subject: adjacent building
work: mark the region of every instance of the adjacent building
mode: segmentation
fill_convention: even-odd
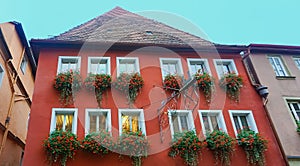
[[[266,161],[268,165],[285,165],[286,163],[266,113],[260,96],[252,86],[239,53],[248,49],[244,46],[215,44],[201,38],[176,29],[158,22],[127,11],[118,7],[106,13],[57,36],[47,39],[34,39],[30,41],[35,59],[38,63],[28,135],[23,165],[47,165],[47,157],[42,145],[44,141],[51,132],[59,128],[65,129],[69,128],[81,140],[90,132],[103,128],[111,132],[113,137],[117,137],[124,131],[132,131],[138,128],[146,135],[150,142],[150,150],[148,158],[143,160],[143,165],[183,165],[181,158],[175,159],[168,157],[169,145],[174,133],[186,130],[195,130],[200,139],[204,139],[206,133],[215,130],[224,130],[231,136],[235,138],[239,129],[246,127],[260,133],[269,140],[268,150],[266,154]],[[113,88],[104,96],[101,108],[99,108],[94,95],[83,89],[77,93],[75,103],[64,107],[59,101],[57,93],[53,87],[53,80],[57,74],[70,70],[79,71],[82,78],[85,79],[89,73],[106,73],[112,76],[113,82],[122,73],[140,73],[144,80],[145,84],[133,105],[128,105],[125,96]],[[202,93],[192,97],[192,92],[187,92],[172,100],[173,104],[165,105],[164,104],[169,95],[162,87],[163,78],[168,74],[177,74],[183,77],[183,84],[187,85],[190,79],[198,70],[211,74],[215,79],[215,91],[209,104]],[[92,155],[79,151],[73,160],[68,161],[68,165],[100,165],[130,165],[131,161],[125,157],[120,160],[118,154],[111,153],[103,157]],[[238,73],[245,81],[241,90],[239,102],[231,101],[222,89],[218,87],[219,80],[224,74],[230,72]],[[236,145],[236,150],[232,158],[232,165],[247,165],[247,159],[242,149]],[[215,161],[212,152],[203,149],[203,156],[199,160],[201,165],[213,165]],[[166,126],[162,128],[158,117],[160,108],[176,114],[168,114],[169,122]]]
[[[296,46],[273,45],[259,44],[250,44],[243,57],[245,65],[247,67],[252,85],[259,87],[268,87],[269,95],[264,98],[264,105],[273,127],[277,134],[277,138],[280,140],[283,151],[290,165],[300,165],[300,150],[298,147],[300,146],[299,135],[297,132],[297,122],[299,122],[300,114],[300,83],[299,79],[300,75],[300,47]]]
[[[34,59],[31,52],[21,24],[17,22],[0,23],[0,97],[0,157],[1,165],[19,165],[22,161],[26,140],[27,128],[32,100],[36,67]]]

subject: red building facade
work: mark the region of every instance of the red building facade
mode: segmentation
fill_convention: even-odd
[[[169,147],[174,133],[186,130],[195,130],[200,140],[205,140],[205,134],[213,130],[223,130],[235,139],[239,128],[248,127],[268,139],[268,149],[265,153],[267,165],[286,165],[266,114],[260,97],[251,85],[239,54],[246,47],[238,46],[215,45],[200,38],[172,28],[121,9],[117,8],[82,25],[51,39],[39,40],[30,40],[38,65],[31,113],[24,160],[23,165],[47,165],[47,156],[42,145],[44,140],[48,137],[49,133],[57,128],[57,123],[62,123],[63,128],[69,125],[70,130],[81,140],[93,129],[98,130],[101,123],[100,113],[93,121],[93,113],[101,112],[105,114],[105,129],[112,133],[113,138],[117,138],[128,124],[130,130],[135,130],[136,126],[146,135],[150,143],[149,156],[143,160],[143,165],[184,165],[183,160],[179,157],[175,159],[168,157]],[[66,71],[71,69],[79,71],[81,77],[85,79],[90,72],[111,74],[113,83],[122,72],[129,73],[136,72],[140,74],[144,81],[144,85],[133,104],[129,105],[125,96],[113,87],[104,94],[100,109],[94,95],[83,88],[76,95],[74,104],[63,106],[58,99],[58,94],[53,87],[53,80],[58,73]],[[214,78],[215,88],[211,100],[207,102],[202,92],[197,91],[198,97],[193,95],[192,91],[180,91],[180,95],[172,100],[172,104],[163,104],[171,94],[162,88],[163,80],[168,73],[180,75],[184,86],[198,69],[208,72]],[[97,165],[101,164],[118,165],[130,165],[131,161],[126,156],[120,159],[118,153],[110,153],[103,157],[89,154],[79,150],[74,159],[67,162],[68,165]],[[238,73],[243,79],[244,83],[240,93],[239,102],[229,99],[223,89],[219,87],[220,78],[227,72]],[[245,153],[241,147],[235,145],[235,150],[231,158],[231,165],[246,165],[247,161]],[[205,147],[199,160],[199,165],[213,165],[215,162],[213,153]],[[159,119],[159,110],[166,110],[167,120],[166,125],[162,126]],[[84,40],[84,35],[92,33],[90,25],[102,27],[110,27],[112,29],[104,28],[88,36],[88,40]],[[121,15],[121,20],[103,23],[105,19],[111,19]],[[144,31],[129,32],[134,29],[130,26],[138,27],[145,26]],[[60,122],[59,116],[66,119],[69,114],[69,122]],[[135,22],[129,25],[127,21],[134,18]],[[172,111],[176,113],[177,117],[173,119]],[[122,37],[114,35],[128,33]],[[124,116],[130,119],[128,121],[124,120]]]

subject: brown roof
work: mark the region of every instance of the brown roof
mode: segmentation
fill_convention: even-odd
[[[90,42],[129,43],[153,44],[172,45],[192,45],[205,46],[212,45],[212,43],[201,38],[196,36],[171,27],[162,23],[155,21],[125,10],[119,7],[116,7],[110,11],[91,20],[85,23],[71,29],[57,36],[50,38],[50,40],[71,41]]]

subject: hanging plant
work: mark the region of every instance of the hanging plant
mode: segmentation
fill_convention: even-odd
[[[139,73],[129,74],[125,73],[121,73],[114,84],[116,88],[127,95],[127,100],[128,98],[129,103],[133,103],[135,101],[138,94],[138,93],[143,86],[144,84],[143,78],[141,77]]]
[[[169,152],[169,156],[174,158],[179,155],[185,162],[186,165],[194,166],[198,165],[198,159],[201,154],[202,143],[201,142],[194,131],[185,131],[187,132],[175,133],[172,141],[172,145],[170,150]]]
[[[239,101],[240,89],[243,85],[243,80],[241,76],[234,73],[228,73],[223,76],[220,81],[220,85],[226,92],[230,98],[231,99],[237,102]]]
[[[197,79],[197,84],[200,90],[203,92],[207,102],[209,103],[211,100],[212,93],[214,89],[214,81],[213,77],[208,74],[204,72],[203,74],[197,72],[194,77],[195,77],[196,81]]]
[[[135,166],[141,166],[143,157],[147,157],[148,153],[149,145],[149,143],[146,137],[141,133],[143,132],[139,131],[137,132],[131,132],[123,133],[120,138],[118,144],[118,150],[120,154],[124,154],[129,156],[132,160],[132,165]]]
[[[65,166],[68,159],[69,158],[73,158],[76,152],[79,148],[80,144],[75,134],[74,134],[69,131],[53,131],[45,141],[44,139],[44,143],[43,145],[47,153],[48,158],[51,163],[54,162],[54,163],[58,162],[62,165]]]
[[[92,91],[90,92],[95,92],[96,99],[99,107],[101,107],[102,96],[105,90],[106,91],[109,87],[110,89],[111,83],[111,76],[107,74],[94,74],[90,73],[88,77],[86,78],[84,83],[87,90]]]
[[[172,92],[170,93],[174,92],[178,92],[181,86],[181,80],[179,76],[175,75],[174,75],[169,74],[165,76],[163,82],[163,88],[167,91]]]
[[[84,140],[81,142],[81,146],[83,150],[94,154],[104,155],[107,154],[114,149],[114,143],[112,137],[109,132],[104,131],[100,131],[102,132],[97,132],[91,133],[85,136]]]
[[[81,77],[79,74],[79,72],[75,72],[71,70],[63,73],[59,73],[55,78],[53,87],[60,93],[60,102],[64,105],[68,105],[73,104],[74,101],[73,100],[75,97],[75,93],[79,91],[81,88],[82,83],[81,81]]]
[[[248,162],[251,164],[259,165],[261,166],[265,165],[265,158],[264,153],[267,149],[267,140],[264,139],[259,133],[255,133],[255,131],[249,130],[241,130],[237,137],[238,137],[239,141],[239,145],[245,150]]]
[[[234,146],[235,144],[234,139],[230,137],[227,133],[226,133],[222,131],[216,130],[214,131],[208,135],[206,139],[207,145],[208,148],[213,151],[215,157],[216,163],[220,160],[221,164],[228,165],[230,165],[230,157],[232,154],[234,150]]]

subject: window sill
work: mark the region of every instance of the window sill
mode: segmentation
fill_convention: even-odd
[[[296,76],[276,76],[276,79],[281,80],[295,80]]]

